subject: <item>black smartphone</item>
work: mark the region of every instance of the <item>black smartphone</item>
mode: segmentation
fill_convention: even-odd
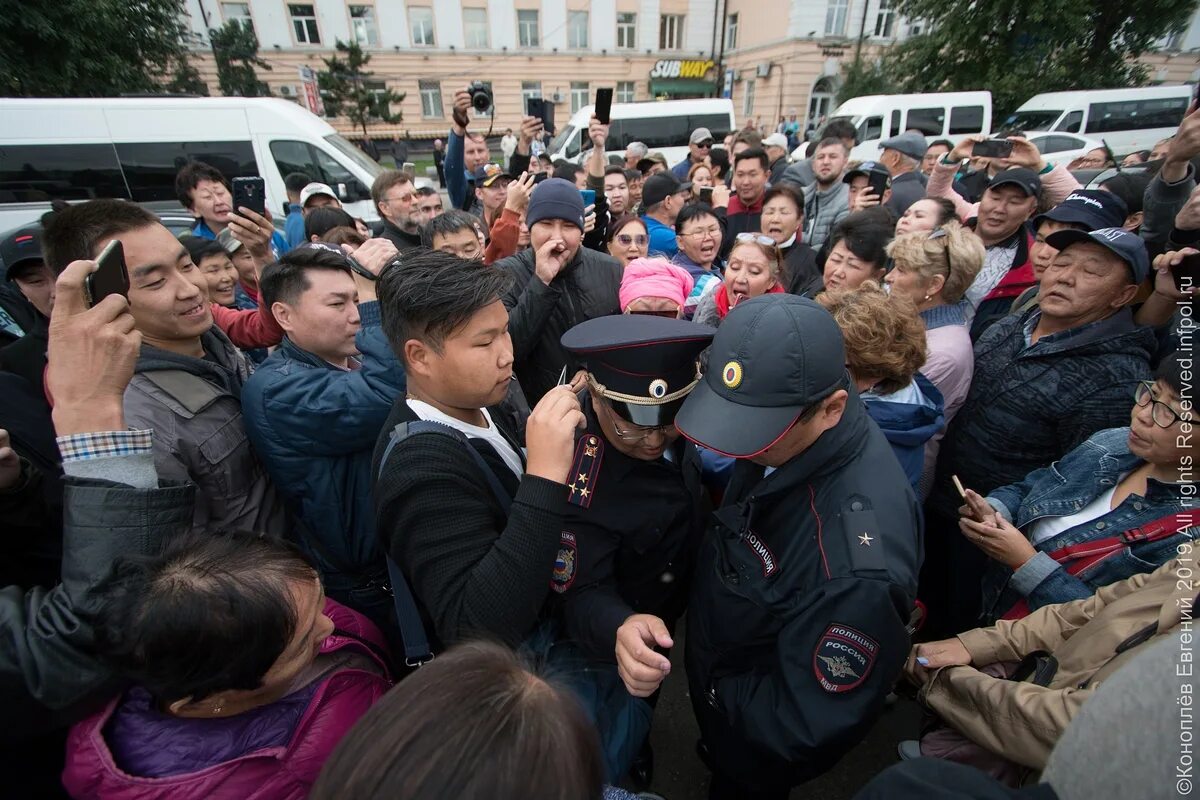
[[[1171,270],[1177,290],[1182,291],[1200,286],[1200,255],[1192,254],[1184,257],[1178,265],[1172,267]]]
[[[265,215],[266,202],[265,193],[265,180],[261,177],[235,177],[232,182],[233,209],[236,214],[238,209],[244,207],[249,209],[260,215]]]
[[[974,143],[972,150],[972,157],[1003,158],[1007,158],[1011,155],[1013,148],[1013,142],[1006,139],[987,139]]]
[[[613,88],[600,88],[596,90],[595,103],[595,109],[594,113],[598,121],[603,124],[609,124],[611,120],[611,108],[613,97]]]
[[[878,197],[882,199],[884,193],[888,186],[890,178],[886,173],[871,171],[868,175],[868,188]]]
[[[96,259],[98,265],[96,271],[88,275],[85,281],[85,286],[89,307],[94,306],[111,294],[119,294],[127,298],[130,285],[128,272],[124,259],[122,242],[113,238]]]
[[[713,187],[701,187],[699,193],[701,203],[702,202],[711,205],[712,203],[713,191]]]
[[[553,176],[549,173],[543,171],[535,174],[533,180],[533,185],[536,185],[545,180]]]

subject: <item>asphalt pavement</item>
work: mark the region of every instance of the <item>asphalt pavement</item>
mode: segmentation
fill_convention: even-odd
[[[651,737],[655,758],[655,773],[649,790],[661,795],[668,800],[706,800],[710,774],[696,753],[698,729],[693,715],[683,663],[683,642],[686,635],[685,624],[676,629],[676,645],[672,651],[672,670],[665,682],[655,713]],[[866,738],[826,773],[816,779],[792,790],[791,800],[841,800],[849,798],[879,772],[897,762],[896,747],[901,740],[915,737],[920,725],[921,710],[913,701],[901,699],[885,710]],[[642,787],[625,786],[633,792]]]

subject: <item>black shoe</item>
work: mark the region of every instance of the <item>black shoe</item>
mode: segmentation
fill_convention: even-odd
[[[654,766],[654,754],[648,737],[630,766],[630,776],[637,785],[642,788],[648,787],[653,780]]]

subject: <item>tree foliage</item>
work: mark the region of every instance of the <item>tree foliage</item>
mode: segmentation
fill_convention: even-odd
[[[252,29],[230,20],[223,27],[208,30],[216,64],[219,87],[223,95],[248,97],[269,96],[271,92],[267,84],[259,79],[256,69],[272,70],[271,66],[259,57],[259,43],[256,35]]]
[[[185,53],[176,63],[169,82],[164,86],[167,92],[179,94],[189,94],[207,96],[209,93],[207,85],[198,71]]]
[[[1104,88],[1142,85],[1146,79],[1146,68],[1133,60],[1151,48],[1159,37],[1184,29],[1194,9],[1194,0],[972,0],[966,3],[943,0],[896,0],[896,11],[907,18],[925,20],[925,32],[893,47],[885,57],[885,67],[896,79],[899,90],[913,92],[989,89],[993,94],[994,119],[1001,119],[1034,94],[1056,90]]]
[[[390,107],[403,101],[406,95],[386,89],[382,91],[369,89],[367,85],[374,73],[364,70],[370,59],[356,42],[347,44],[337,40],[336,45],[337,54],[323,60],[327,69],[318,73],[318,82],[326,112],[332,116],[346,116],[367,135],[367,122],[377,120],[392,123],[402,121],[402,112],[391,113]]]
[[[838,104],[851,98],[868,95],[895,93],[898,89],[898,83],[893,72],[884,60],[876,58],[860,58],[854,60],[845,68],[841,84],[838,90],[837,99]]]
[[[183,0],[0,0],[0,94],[14,96],[110,96],[128,93],[162,92],[186,53],[186,11]]]

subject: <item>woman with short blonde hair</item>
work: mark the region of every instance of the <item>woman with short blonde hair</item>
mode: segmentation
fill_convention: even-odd
[[[823,292],[815,298],[833,317],[843,334],[847,367],[872,419],[880,426],[916,492],[924,470],[926,442],[943,429],[942,395],[931,381],[919,372],[926,359],[925,330],[913,304],[903,297],[890,297],[874,281],[865,281],[857,289]]]
[[[784,269],[783,255],[773,239],[763,234],[746,232],[737,235],[726,264],[722,283],[700,299],[693,318],[695,322],[716,327],[739,302],[768,293],[781,293],[785,290],[782,284]]]
[[[984,245],[973,232],[953,220],[931,231],[907,233],[897,236],[887,248],[894,266],[885,279],[894,300],[903,298],[915,305],[925,328],[927,359],[922,372],[943,394],[945,419],[947,426],[965,400],[972,380],[974,360],[970,331],[969,305],[963,298],[982,266],[984,258]],[[928,469],[921,487],[923,498],[931,488],[932,468],[942,436],[939,432],[927,448]]]

